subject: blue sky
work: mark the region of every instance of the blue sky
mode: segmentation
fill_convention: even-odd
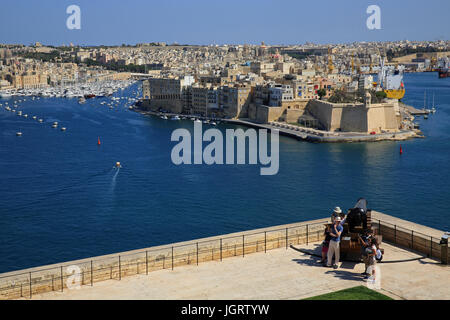
[[[268,44],[300,44],[308,41],[319,43],[346,43],[356,41],[425,40],[449,39],[450,31],[450,0],[323,0],[319,1],[287,0],[229,0],[225,1],[209,0],[76,0],[1,0],[0,9],[0,43],[19,43],[28,44],[39,41],[45,44],[59,45],[71,43],[85,45],[119,45],[123,43],[156,42],[201,44],[248,43],[256,44],[264,41]],[[81,11],[81,30],[67,30],[66,25],[66,8],[72,4],[80,5]],[[381,30],[369,30],[366,26],[367,17],[366,8],[373,3],[381,7]]]

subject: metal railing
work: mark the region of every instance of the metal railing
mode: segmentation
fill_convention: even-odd
[[[383,236],[383,240],[391,243],[397,246],[405,248],[425,254],[428,258],[440,258],[443,262],[443,258],[441,255],[441,251],[440,238],[435,237],[410,229],[399,226],[395,224],[386,222],[379,219],[372,220],[372,228],[376,229],[377,233]]]
[[[33,294],[38,294],[53,291],[63,291],[71,285],[66,282],[74,280],[76,275],[79,285],[88,285],[93,286],[95,282],[115,279],[121,281],[122,277],[140,274],[148,274],[153,271],[165,269],[173,269],[178,266],[196,264],[209,261],[221,261],[225,258],[243,256],[253,253],[280,248],[288,249],[289,245],[298,244],[307,244],[324,240],[324,223],[328,223],[329,219],[318,222],[294,225],[289,227],[268,230],[257,232],[242,233],[238,235],[218,238],[212,240],[192,241],[184,244],[144,250],[130,253],[122,253],[103,258],[71,262],[48,268],[42,268],[28,272],[16,273],[12,275],[0,276],[0,299],[32,298]],[[403,247],[421,252],[431,257],[440,258],[440,248],[439,239],[425,234],[376,219],[371,222],[377,234],[383,235],[383,241],[390,242],[397,246]],[[80,273],[70,272],[66,269],[73,266],[79,267]]]
[[[172,270],[176,267],[210,261],[221,261],[225,258],[240,256],[244,257],[249,254],[284,247],[288,249],[289,245],[316,242],[322,240],[324,231],[323,225],[330,220],[324,220],[319,222],[295,225],[288,227],[255,232],[244,233],[234,236],[216,238],[212,240],[194,241],[185,244],[145,250],[131,253],[123,253],[104,258],[87,260],[79,262],[68,262],[57,266],[4,276],[0,276],[0,299],[32,298],[33,294],[38,294],[53,291],[63,291],[70,286],[72,281],[77,281],[79,285],[92,285],[96,282],[114,279],[120,280],[125,276],[140,274],[148,274],[152,271],[166,269]],[[74,266],[78,267],[81,272],[74,272],[66,269]]]

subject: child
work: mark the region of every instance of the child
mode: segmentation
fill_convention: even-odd
[[[371,276],[367,276],[365,279],[366,281],[374,283],[376,280],[376,259],[378,243],[376,238],[372,237],[370,241],[370,246],[368,252],[367,263],[368,261],[368,267],[367,271],[369,271],[369,267],[371,270]]]

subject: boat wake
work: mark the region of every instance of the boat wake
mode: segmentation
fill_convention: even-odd
[[[117,167],[117,169],[115,173],[112,178],[111,187],[111,192],[113,192],[115,188],[116,183],[116,179],[118,174],[120,170],[120,167]]]

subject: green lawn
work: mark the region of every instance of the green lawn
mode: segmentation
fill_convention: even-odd
[[[305,300],[394,300],[387,296],[363,286],[358,286],[352,288],[346,289],[317,296],[304,299]]]

